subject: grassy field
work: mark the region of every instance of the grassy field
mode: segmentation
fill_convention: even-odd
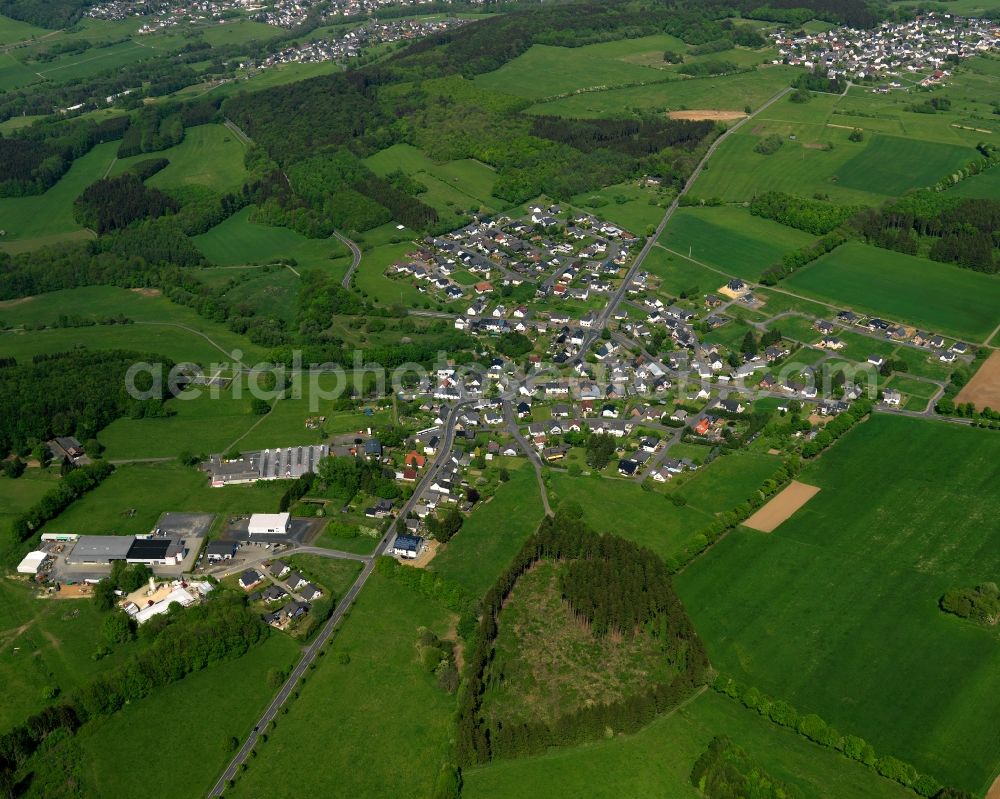
[[[445,578],[463,585],[472,595],[479,596],[489,588],[503,569],[513,558],[525,540],[535,531],[544,514],[534,470],[526,464],[521,464],[516,470],[512,470],[510,481],[500,487],[492,499],[474,511],[457,534],[432,561],[431,568]]]
[[[34,354],[63,351],[82,345],[97,349],[120,348],[161,355],[179,361],[191,361],[206,364],[230,361],[229,354],[238,348],[249,363],[264,359],[264,350],[218,323],[203,319],[192,310],[173,303],[156,293],[132,291],[108,286],[96,286],[52,292],[26,299],[0,302],[0,319],[13,328],[24,325],[55,324],[62,313],[94,319],[121,314],[137,323],[130,325],[102,325],[78,328],[60,328],[26,332],[17,330],[0,332],[0,354],[13,356],[26,361]]]
[[[944,615],[936,605],[944,590],[994,579],[1000,567],[996,544],[1000,499],[992,487],[1000,454],[1000,438],[971,429],[880,414],[855,430],[798,477],[822,489],[803,509],[768,536],[744,530],[728,537],[677,578],[678,587],[717,669],[790,701],[802,712],[815,712],[842,731],[864,736],[880,751],[896,755],[946,782],[974,792],[983,792],[1000,764],[1000,745],[992,731],[1000,706],[994,679],[1000,664],[1000,643],[994,631]]]
[[[362,568],[362,564],[356,561],[341,560],[322,557],[315,555],[296,555],[288,559],[289,565],[298,570],[337,598],[343,597],[354,582]]]
[[[978,342],[983,341],[1000,322],[1000,279],[970,270],[853,242],[849,242],[797,272],[781,283],[787,289],[863,311]]]
[[[427,627],[441,636],[448,630],[448,614],[434,604],[376,573],[371,577],[327,653],[309,674],[299,699],[292,700],[288,714],[277,716],[278,724],[266,743],[258,745],[260,757],[250,760],[250,768],[225,795],[229,797],[324,795],[329,793],[331,775],[336,775],[336,794],[355,797],[430,796],[434,780],[446,758],[447,741],[451,731],[454,698],[436,686],[434,676],[426,672],[418,661],[418,628]],[[407,756],[393,756],[402,745]]]
[[[949,195],[962,197],[992,199],[1000,195],[1000,169],[994,168],[963,181],[947,191]]]
[[[176,146],[153,153],[145,153],[116,161],[111,174],[121,174],[137,162],[154,158],[166,158],[171,162],[168,166],[147,180],[147,185],[163,189],[177,188],[189,185],[205,186],[223,193],[236,190],[242,185],[246,172],[243,162],[245,147],[239,138],[223,125],[207,124],[185,129],[184,140]]]
[[[864,150],[847,161],[837,172],[838,185],[865,191],[894,195],[899,195],[912,188],[932,185],[938,180],[969,161],[975,154],[970,147],[932,143],[899,137],[879,135],[874,137]]]
[[[681,79],[626,88],[584,92],[531,106],[528,111],[532,113],[579,118],[596,117],[620,117],[624,110],[653,111],[700,109],[743,111],[746,105],[757,106],[788,85],[797,70],[790,67],[767,67],[756,71],[725,76]]]
[[[276,512],[280,497],[287,487],[286,481],[272,481],[253,484],[211,488],[204,472],[169,462],[157,464],[138,464],[122,465],[96,489],[86,495],[45,526],[44,532],[70,532],[82,534],[137,534],[151,532],[162,512],[205,512],[230,515],[258,512]],[[130,509],[136,510],[134,516],[124,515]]]
[[[535,100],[583,89],[661,80],[666,77],[662,55],[668,49],[683,53],[687,48],[683,42],[671,36],[660,35],[581,46],[572,48],[534,45],[526,52],[495,71],[478,76],[474,81],[481,86]]]
[[[0,15],[0,44],[7,44],[30,40],[34,38],[43,36],[52,32],[25,22]]]
[[[564,502],[576,502],[583,509],[585,519],[597,532],[614,534],[633,540],[667,558],[677,553],[696,531],[708,524],[716,513],[730,509],[741,502],[778,468],[778,459],[767,456],[739,455],[720,459],[696,473],[679,488],[670,487],[671,492],[679,492],[688,499],[688,505],[677,507],[661,492],[644,490],[634,481],[604,479],[592,477],[575,477],[553,472],[549,478],[550,500],[554,505]]]
[[[85,727],[78,736],[86,756],[82,769],[91,796],[139,796],[154,779],[158,795],[170,799],[181,799],[206,793],[228,757],[223,744],[231,737],[244,739],[275,691],[267,685],[267,672],[274,667],[288,672],[298,653],[298,645],[287,636],[276,633],[239,659],[212,666],[158,690],[148,698],[130,704],[117,713]],[[154,758],[141,769],[121,768],[121,763],[138,750],[156,750],[170,734],[182,735],[187,761],[182,769],[170,757]],[[198,719],[208,719],[212,723],[201,723]]]
[[[428,187],[428,191],[420,196],[421,200],[433,206],[442,214],[452,213],[457,209],[488,212],[506,209],[511,204],[491,194],[496,177],[495,171],[489,166],[471,159],[465,159],[437,164],[430,159],[420,150],[410,144],[396,144],[365,159],[365,163],[372,171],[381,176],[400,169]]]
[[[59,476],[57,469],[49,470],[29,469],[17,480],[0,477],[0,542],[6,543],[11,524],[17,516],[31,506],[56,484]]]
[[[102,177],[114,160],[119,142],[109,142],[96,146],[86,155],[74,161],[67,173],[52,187],[42,195],[12,198],[0,198],[0,218],[6,233],[2,240],[5,244],[27,239],[37,239],[39,244],[56,237],[75,232],[79,235],[82,229],[73,218],[73,202],[88,185]]]
[[[766,219],[751,215],[749,211],[735,207],[695,208],[678,208],[659,241],[665,246],[682,253],[690,253],[693,258],[745,279],[756,281],[764,269],[780,260],[784,253],[806,245],[814,239],[811,235]]]
[[[294,258],[302,267],[334,268],[334,262],[344,258],[348,254],[345,246],[335,239],[310,239],[288,228],[276,227],[251,222],[249,218],[253,208],[248,207],[238,212],[206,233],[194,238],[195,244],[209,260],[221,266],[268,263],[278,258]]]
[[[136,40],[128,40],[104,47],[93,47],[82,53],[60,56],[49,62],[32,64],[31,69],[36,70],[45,80],[57,83],[77,80],[153,57],[157,55],[155,51]]]
[[[682,292],[693,294],[713,292],[725,285],[728,279],[726,275],[681,256],[669,252],[661,247],[653,247],[643,263],[643,268],[652,275],[660,279],[660,294],[675,297]]]
[[[36,599],[28,584],[0,578],[0,678],[5,688],[5,698],[0,709],[0,733],[51,703],[42,696],[43,688],[52,687],[67,692],[108,668],[114,666],[145,645],[142,641],[116,645],[108,657],[96,661],[92,656],[106,641],[101,631],[101,614],[89,600]],[[33,483],[23,478],[17,482]]]
[[[680,709],[658,719],[638,733],[573,748],[553,750],[542,756],[505,761],[464,771],[464,799],[518,799],[525,796],[544,796],[553,799],[574,799],[583,795],[591,799],[616,799],[625,795],[634,799],[694,799],[702,795],[690,782],[691,767],[713,737],[724,734],[749,752],[768,773],[797,787],[807,799],[843,799],[847,797],[866,797],[870,799],[904,799],[913,795],[902,787],[878,777],[871,770],[832,751],[818,747],[795,734],[776,727],[724,697],[709,691]]]

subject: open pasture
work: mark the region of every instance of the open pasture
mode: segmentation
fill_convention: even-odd
[[[983,341],[1000,323],[1000,278],[959,267],[849,241],[781,282],[785,288],[866,312],[977,342]]]
[[[106,641],[101,631],[101,615],[94,604],[89,600],[37,599],[28,584],[0,578],[0,678],[5,690],[5,698],[0,708],[0,731],[5,731],[52,703],[42,697],[43,689],[51,687],[68,692],[108,668],[116,665],[146,644],[141,640],[115,646],[111,655],[98,661],[92,656]]]
[[[695,260],[714,266],[726,272],[751,281],[758,280],[762,271],[780,260],[785,253],[808,244],[815,238],[809,234],[751,214],[746,209],[725,206],[712,208],[679,208],[670,221],[660,240],[666,247],[681,253],[690,253]]]
[[[260,757],[249,760],[249,770],[240,776],[234,788],[226,791],[226,797],[255,797],[275,793],[275,786],[286,784],[288,789],[277,788],[277,795],[289,796],[303,792],[319,795],[329,791],[331,773],[337,775],[337,793],[350,797],[429,796],[441,766],[447,761],[448,740],[452,732],[455,699],[436,685],[436,678],[420,664],[417,643],[420,626],[445,636],[450,615],[437,605],[377,573],[372,576],[314,671],[309,672],[299,698],[290,700],[289,713],[277,716],[277,728],[268,732],[268,741],[258,745]],[[404,742],[407,756],[403,758],[390,756]],[[295,788],[286,783],[289,773],[295,773]]]
[[[509,203],[492,195],[492,190],[496,177],[495,171],[487,165],[472,159],[464,159],[437,164],[412,145],[400,143],[379,152],[365,159],[365,164],[378,175],[383,176],[398,169],[427,186],[428,191],[419,198],[435,207],[441,213],[447,214],[455,208],[478,210],[482,208],[489,210],[500,210],[509,207]]]
[[[993,580],[1000,569],[1000,497],[995,490],[1000,439],[987,431],[881,414],[860,425],[799,475],[799,479],[822,489],[808,504],[768,536],[745,530],[728,536],[677,577],[678,590],[718,670],[792,703],[801,712],[815,712],[844,733],[860,734],[880,752],[893,754],[947,783],[972,792],[984,792],[1000,763],[1000,745],[993,733],[1000,706],[994,679],[1000,664],[1000,641],[994,631],[941,613],[937,602],[946,589]]]
[[[114,160],[119,142],[108,142],[94,147],[89,153],[74,161],[67,173],[45,193],[33,196],[0,198],[0,217],[5,234],[0,241],[6,244],[28,239],[50,238],[56,236],[83,231],[73,218],[73,203],[82,191],[91,183],[101,178]]]
[[[288,228],[265,225],[250,221],[252,208],[248,207],[241,210],[204,234],[194,237],[195,244],[210,261],[221,266],[232,266],[257,263],[267,263],[279,258],[294,258],[301,267],[336,268],[335,262],[349,255],[346,247],[336,239],[310,239]]]
[[[49,62],[32,64],[31,67],[45,80],[57,83],[86,78],[110,70],[150,58],[156,55],[155,51],[136,40],[128,40],[103,47],[93,47],[81,53],[60,56]]]
[[[898,196],[909,189],[933,185],[938,180],[969,161],[976,154],[970,147],[940,144],[898,137],[880,135],[874,137],[864,150],[847,161],[837,172],[837,184],[854,189]]]
[[[494,89],[531,99],[538,99],[570,93],[577,90],[658,80],[664,78],[662,54],[667,49],[684,52],[688,47],[680,40],[665,34],[568,48],[535,44],[526,52],[497,70],[476,77],[475,82],[485,88]]]
[[[728,281],[727,275],[689,259],[684,255],[672,253],[661,247],[654,247],[642,265],[652,275],[660,279],[660,295],[676,297],[682,292],[693,294],[713,292]]]
[[[670,110],[705,109],[743,111],[746,105],[756,107],[785,87],[798,71],[793,67],[771,66],[754,71],[729,75],[669,80],[624,88],[582,92],[532,106],[528,109],[529,113],[579,118],[606,117],[620,117],[631,110],[666,112]],[[662,73],[650,71],[654,79]]]
[[[31,40],[52,33],[47,30],[19,20],[0,15],[0,44],[4,45]]]
[[[224,744],[231,737],[243,739],[273,696],[274,690],[268,684],[268,672],[274,668],[288,673],[298,653],[298,645],[288,636],[273,632],[265,641],[237,659],[213,665],[162,688],[143,700],[131,703],[117,713],[86,726],[78,735],[85,755],[83,768],[84,780],[94,796],[133,796],[142,794],[151,779],[156,781],[158,795],[167,799],[183,799],[206,792],[227,759]],[[165,719],[173,719],[184,728],[184,748],[190,761],[180,770],[171,758],[154,758],[140,770],[120,767],[138,749],[154,750],[163,744]],[[197,718],[212,718],[211,724],[188,723]]]
[[[246,173],[243,161],[245,148],[238,136],[222,125],[208,124],[186,128],[184,139],[179,145],[153,153],[145,153],[116,161],[110,173],[119,174],[126,171],[137,162],[154,158],[166,158],[171,162],[168,166],[147,180],[147,185],[162,189],[178,188],[188,185],[204,186],[223,193],[236,190],[241,186]]]
[[[186,361],[208,364],[232,360],[229,354],[238,349],[249,363],[262,360],[264,350],[222,325],[199,317],[193,310],[173,303],[156,293],[134,291],[106,286],[94,286],[53,292],[24,299],[0,303],[0,318],[13,329],[24,325],[55,324],[61,315],[73,315],[94,319],[121,314],[136,323],[127,325],[101,325],[26,331],[17,329],[0,332],[0,353],[28,361],[34,354],[64,351],[81,345],[96,349],[125,349],[161,355],[179,362]]]
[[[513,558],[525,540],[536,530],[544,515],[534,470],[522,462],[516,470],[512,470],[509,482],[502,484],[492,499],[476,508],[465,522],[458,534],[441,549],[432,562],[431,569],[447,579],[463,585],[471,595],[479,596],[489,588],[503,569]]]
[[[616,799],[625,795],[634,799],[694,799],[702,795],[690,782],[691,767],[715,735],[726,735],[747,751],[770,774],[797,787],[807,799],[838,799],[863,796],[872,799],[904,799],[913,795],[900,786],[878,777],[870,769],[814,744],[789,731],[780,729],[726,698],[709,691],[687,705],[660,717],[638,733],[571,748],[555,749],[541,756],[502,761],[464,771],[463,796],[467,799],[518,799],[527,795],[566,799],[586,796],[592,799]]]

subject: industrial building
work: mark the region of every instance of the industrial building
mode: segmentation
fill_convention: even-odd
[[[212,487],[220,487],[225,485],[249,483],[261,480],[295,479],[309,472],[315,472],[321,459],[330,455],[329,445],[318,445],[281,448],[245,453],[239,459],[226,460],[219,456],[214,456],[208,461],[202,464],[202,469],[209,473]]]
[[[176,566],[183,562],[188,550],[184,541],[176,538],[100,535],[80,535],[66,558],[66,563],[73,565],[97,565],[106,566],[117,560],[123,560],[129,563],[143,563],[149,565]]]
[[[252,514],[249,521],[248,528],[248,532],[251,537],[259,535],[286,535],[289,531],[291,523],[291,517],[289,512],[274,514]]]

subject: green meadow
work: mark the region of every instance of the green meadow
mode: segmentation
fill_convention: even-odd
[[[747,210],[736,207],[723,206],[711,208],[686,207],[676,211],[660,239],[664,246],[737,276],[752,281],[758,280],[762,271],[780,260],[785,253],[808,244],[815,238],[811,235],[766,219],[754,216]]]
[[[978,342],[983,341],[1000,322],[1000,278],[959,267],[849,241],[781,282],[788,289],[873,314],[880,314],[891,319]]]
[[[500,487],[494,496],[475,510],[466,520],[458,534],[441,549],[431,564],[431,569],[450,581],[460,584],[473,596],[480,596],[490,587],[503,569],[513,558],[525,540],[535,531],[544,514],[534,469],[522,462],[511,474],[511,479]]]
[[[660,295],[675,297],[684,291],[690,294],[709,293],[725,285],[728,280],[728,272],[724,274],[687,258],[686,253],[682,255],[669,252],[664,247],[653,247],[642,265],[650,274],[660,279]]]
[[[223,125],[207,124],[186,128],[183,142],[170,148],[153,153],[145,153],[116,161],[110,174],[121,174],[137,162],[154,158],[167,158],[170,162],[168,166],[147,180],[147,185],[162,189],[178,188],[190,185],[204,186],[222,193],[236,190],[242,185],[246,172],[243,161],[245,148],[239,137]]]
[[[93,47],[82,53],[60,56],[49,62],[33,64],[29,66],[46,80],[57,83],[67,82],[89,77],[106,71],[150,58],[156,55],[155,51],[138,40],[129,40],[102,47]]]
[[[665,50],[686,51],[687,47],[681,40],[665,35],[657,35],[568,48],[535,44],[525,53],[496,70],[476,77],[475,82],[484,88],[493,89],[535,100],[583,89],[661,80],[666,76],[662,56]]]
[[[994,733],[1000,702],[993,682],[1000,664],[1000,641],[994,631],[940,612],[937,601],[946,590],[994,579],[1000,567],[997,545],[1000,497],[994,489],[1000,453],[1000,437],[976,429],[877,414],[807,467],[798,479],[822,490],[771,535],[744,530],[729,535],[677,577],[677,586],[718,670],[790,702],[802,712],[815,712],[842,732],[863,736],[880,752],[892,754],[954,786],[982,794],[1000,766],[1000,745]]]
[[[54,688],[65,694],[108,668],[116,665],[144,646],[142,641],[116,645],[108,657],[97,660],[92,656],[106,641],[101,631],[101,615],[93,603],[85,600],[36,599],[29,584],[9,579],[0,579],[0,679],[5,689],[5,698],[0,709],[0,732],[4,732],[51,703],[42,696],[43,689]]]
[[[715,735],[726,735],[750,753],[767,773],[798,788],[806,799],[843,799],[847,797],[866,797],[870,799],[903,799],[914,796],[904,788],[877,776],[873,771],[830,750],[822,748],[789,731],[777,727],[725,697],[709,691],[683,707],[662,716],[634,735],[620,736],[577,747],[553,750],[541,756],[496,762],[463,772],[465,799],[518,799],[525,796],[544,796],[553,799],[616,799],[625,796],[635,799],[694,799],[703,795],[690,782],[691,768]]]
[[[119,142],[108,142],[94,147],[89,153],[74,161],[67,173],[45,193],[37,196],[0,198],[0,216],[5,234],[1,240],[5,246],[22,240],[31,239],[34,246],[52,241],[72,233],[78,237],[86,234],[73,218],[73,202],[88,185],[101,178],[113,163]]]
[[[299,646],[285,634],[272,633],[265,641],[237,659],[208,667],[160,689],[147,698],[129,704],[119,712],[84,727],[77,737],[85,754],[81,766],[86,786],[94,796],[137,796],[144,792],[151,779],[156,781],[158,795],[170,799],[181,799],[206,793],[229,757],[224,744],[232,737],[244,738],[272,698],[275,690],[267,684],[268,673],[272,668],[288,673],[299,652]],[[172,757],[153,758],[140,769],[122,768],[121,764],[137,751],[153,751],[163,745],[164,735],[182,735],[188,762],[180,770]]]
[[[429,796],[442,765],[447,762],[455,699],[436,685],[436,678],[419,663],[417,643],[421,626],[443,636],[449,630],[449,614],[434,603],[376,573],[370,579],[314,670],[308,672],[297,698],[290,699],[288,713],[277,715],[277,725],[257,747],[259,757],[248,760],[249,768],[225,794],[229,797],[328,795],[331,775],[336,775],[336,794],[354,797]],[[402,746],[406,756],[396,756]]]
[[[246,207],[204,234],[194,237],[193,241],[210,262],[223,266],[231,266],[256,263],[267,263],[279,258],[291,258],[304,267],[338,268],[348,256],[347,248],[336,239],[310,239],[288,228],[270,226],[249,221],[252,208]]]
[[[716,513],[728,510],[742,502],[779,467],[779,459],[769,456],[741,454],[719,459],[676,484],[672,482],[666,491],[683,495],[688,503],[682,506],[675,505],[664,492],[643,490],[637,481],[596,477],[572,477],[565,473],[551,472],[548,478],[550,502],[555,506],[564,503],[578,503],[590,527],[601,533],[610,533],[633,540],[667,558],[678,553],[698,530],[708,525]]]
[[[25,41],[51,33],[50,31],[12,18],[0,15],[0,44],[7,44]]]
[[[365,159],[366,165],[381,177],[398,169],[422,183],[428,188],[419,198],[445,215],[460,209],[478,212],[481,208],[490,211],[506,209],[511,204],[492,195],[496,174],[492,167],[472,159],[464,159],[437,164],[417,148],[400,142]]]
[[[58,291],[20,300],[0,302],[0,320],[13,329],[0,332],[0,354],[28,361],[35,354],[58,352],[84,345],[93,349],[125,349],[158,355],[180,362],[188,361],[206,364],[231,361],[230,353],[239,349],[248,363],[263,359],[264,351],[240,335],[230,331],[223,325],[200,317],[193,310],[173,303],[156,293],[133,291],[107,286],[95,286]],[[54,325],[62,314],[96,319],[119,314],[133,320],[135,324],[28,330],[18,329],[23,325]]]
[[[797,73],[795,67],[769,66],[750,72],[721,76],[675,79],[624,88],[586,91],[530,106],[529,113],[579,118],[600,117],[618,117],[629,110],[641,112],[694,109],[726,110],[742,112],[746,106],[756,107],[787,86]]]
[[[273,481],[216,488],[210,487],[207,475],[193,467],[183,467],[174,462],[122,465],[98,487],[77,501],[43,528],[43,532],[69,532],[83,534],[141,534],[150,532],[163,512],[199,512],[233,515],[258,512],[276,512],[280,498],[287,487],[287,481]]]

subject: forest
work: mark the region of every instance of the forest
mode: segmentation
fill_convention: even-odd
[[[134,173],[126,173],[116,177],[101,179],[87,187],[74,204],[74,217],[78,223],[93,230],[99,235],[125,227],[141,219],[156,218],[179,209],[177,202],[159,190],[145,186],[140,178]]]
[[[0,456],[22,451],[38,442],[57,436],[75,436],[82,441],[94,437],[98,431],[117,418],[127,415],[137,417],[162,415],[162,401],[167,395],[163,392],[157,400],[136,400],[126,390],[125,374],[131,365],[152,358],[141,353],[117,350],[96,351],[77,350],[35,357],[30,364],[0,367]],[[153,388],[151,383],[142,384],[137,378],[136,385],[142,390]]]
[[[577,509],[561,508],[553,517],[546,517],[483,599],[474,650],[468,656],[468,684],[459,702],[456,754],[460,766],[537,753],[555,745],[569,745],[602,737],[609,728],[617,732],[634,732],[683,699],[707,679],[709,666],[705,649],[673,589],[663,564],[657,565],[657,556],[633,543],[608,535],[598,535],[584,524]],[[639,618],[658,628],[665,655],[682,665],[683,670],[668,683],[653,682],[641,693],[616,703],[585,706],[558,719],[553,725],[542,722],[517,724],[489,723],[482,716],[483,695],[488,688],[485,678],[498,630],[503,605],[520,576],[543,557],[571,564],[594,560],[606,562],[601,572],[604,590],[586,584],[585,566],[567,579],[572,598],[599,617],[626,627]]]
[[[852,222],[852,226],[865,241],[877,246],[913,255],[924,254],[934,260],[953,263],[980,272],[995,273],[1000,270],[1000,240],[997,233],[1000,229],[1000,201],[989,199],[957,198],[946,193],[927,190],[911,193],[877,210],[869,209],[858,215]]]
[[[42,193],[56,183],[69,167],[74,159],[86,154],[97,143],[121,138],[129,123],[127,117],[115,117],[98,123],[91,120],[45,120],[23,129],[8,137],[0,136],[0,196],[22,196]]]
[[[86,8],[92,4],[92,0],[46,0],[42,3],[35,0],[0,0],[0,14],[38,26],[51,29],[65,27],[73,24],[80,20]]]
[[[840,225],[862,210],[865,206],[840,206],[821,200],[804,198],[782,192],[770,191],[754,197],[751,201],[749,208],[751,214],[772,220],[817,235],[826,234]]]

